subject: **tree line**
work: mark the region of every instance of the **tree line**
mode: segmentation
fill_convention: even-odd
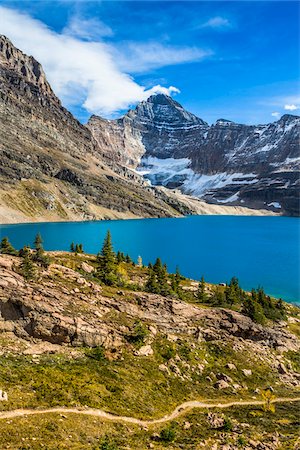
[[[216,286],[209,289],[202,275],[198,284],[197,291],[192,293],[183,287],[185,277],[181,275],[178,266],[173,274],[168,273],[167,265],[157,258],[154,264],[149,263],[146,273],[147,277],[143,286],[136,286],[137,289],[164,296],[175,296],[183,300],[197,302],[205,305],[237,309],[258,323],[264,323],[267,319],[276,320],[281,320],[286,318],[285,308],[282,299],[274,300],[264,292],[263,288],[252,289],[251,294],[247,293],[240,287],[238,278],[234,277],[224,286]],[[96,270],[94,276],[102,283],[108,286],[127,287],[131,289],[135,288],[134,284],[128,282],[126,264],[136,266],[130,256],[119,251],[116,253],[113,248],[111,233],[107,231],[101,250],[96,257]],[[7,237],[3,238],[0,245],[0,253],[18,256],[22,257],[21,270],[26,280],[35,279],[37,266],[47,269],[50,263],[50,257],[44,253],[43,240],[39,232],[35,238],[32,249],[28,246],[24,246],[20,251],[16,250],[9,241]],[[69,250],[76,255],[84,253],[83,245],[72,242]],[[138,257],[137,267],[143,267],[142,258]]]

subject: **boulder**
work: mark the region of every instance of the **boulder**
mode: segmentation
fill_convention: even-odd
[[[214,385],[215,388],[220,390],[229,388],[230,386],[230,385],[227,381],[223,380],[218,380],[220,381],[217,381]]]
[[[153,350],[151,346],[150,345],[147,345],[143,346],[137,351],[135,353],[136,356],[148,356],[153,355]]]
[[[84,272],[85,270],[85,272],[90,274],[94,272],[95,268],[94,270],[94,267],[85,262],[82,262],[81,267]]]
[[[247,377],[252,375],[252,370],[250,369],[242,369],[242,373],[245,374],[243,375]]]
[[[236,370],[236,366],[232,363],[227,363],[225,367],[229,369],[230,370]]]

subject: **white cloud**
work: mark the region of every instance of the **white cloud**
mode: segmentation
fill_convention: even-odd
[[[64,34],[88,40],[94,40],[98,39],[102,37],[109,37],[113,36],[113,32],[111,28],[101,21],[95,18],[89,19],[80,18],[79,16],[73,16],[66,27],[62,30]]]
[[[212,55],[212,50],[205,50],[195,47],[183,47],[163,45],[157,42],[140,43],[132,42],[126,42],[119,45],[115,50],[116,57],[121,70],[136,73],[146,72],[147,71],[162,66],[173,65],[195,61],[198,61],[203,58]]]
[[[277,118],[280,117],[280,112],[272,112],[271,115],[272,116]]]
[[[93,41],[97,23],[93,22],[89,33],[88,26],[90,22],[84,21],[80,23],[79,18],[72,19],[66,28],[60,33],[56,33],[39,20],[34,19],[28,15],[6,7],[0,6],[0,32],[12,40],[13,44],[28,54],[32,54],[43,66],[48,79],[55,92],[62,100],[65,105],[79,104],[92,113],[108,116],[115,115],[118,111],[126,109],[156,92],[163,92],[170,95],[180,91],[175,87],[164,87],[159,85],[148,89],[137,83],[127,71],[138,72],[151,68],[162,67],[166,65],[183,63],[204,56],[201,50],[195,49],[164,47],[159,44],[152,43],[152,52],[143,56],[142,47],[149,50],[149,43],[145,46],[132,44],[126,51],[128,62],[126,69],[125,58],[118,63],[116,53],[120,54],[120,49],[106,43]],[[108,35],[110,30],[102,28],[101,32]],[[154,55],[156,49],[159,55]],[[135,60],[139,56],[140,60]]]
[[[226,18],[220,16],[216,16],[216,17],[211,18],[206,22],[201,25],[200,28],[209,28],[218,29],[231,27],[231,25],[230,21]]]
[[[290,111],[294,111],[299,109],[299,106],[297,106],[294,104],[286,104],[284,107],[284,109]]]

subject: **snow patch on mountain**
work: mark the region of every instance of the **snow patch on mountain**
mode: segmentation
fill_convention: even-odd
[[[159,185],[168,186],[178,184],[183,192],[199,197],[201,197],[211,190],[222,188],[229,185],[245,185],[257,182],[256,174],[252,173],[247,174],[239,173],[228,173],[224,172],[211,175],[199,174],[194,172],[190,167],[191,162],[189,158],[168,158],[162,159],[150,156],[142,158],[140,167],[136,170],[142,175],[151,182],[152,185]],[[232,202],[238,200],[237,193],[225,200],[221,200],[222,203]]]
[[[192,194],[196,196],[200,197],[204,195],[208,192],[212,190],[219,189],[229,185],[243,185],[252,184],[257,182],[256,174],[251,173],[247,174],[239,173],[229,173],[224,172],[211,175],[200,175],[195,173],[184,182],[182,188],[184,192]]]

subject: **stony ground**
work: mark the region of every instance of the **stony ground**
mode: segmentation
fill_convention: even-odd
[[[111,413],[145,419],[160,418],[174,410],[180,403],[192,400],[215,402],[258,401],[267,387],[271,386],[275,397],[298,397],[300,389],[299,332],[300,317],[298,308],[288,307],[288,320],[261,326],[236,311],[206,307],[136,290],[145,281],[145,270],[126,264],[128,283],[123,289],[101,286],[94,276],[95,257],[57,252],[51,254],[52,262],[48,270],[40,270],[36,281],[26,282],[19,270],[20,258],[0,255],[0,332],[1,356],[0,390],[7,393],[7,400],[0,401],[0,410],[5,411],[19,408],[82,407],[100,408]],[[207,423],[207,411],[194,412],[175,420],[176,438],[169,448],[288,448],[286,435],[290,435],[294,446],[297,433],[297,412],[295,404],[277,405],[275,413],[264,412],[261,406],[245,407],[220,413],[220,418],[226,420],[217,430]],[[162,448],[166,445],[160,436],[162,426],[147,430],[129,427],[127,443],[120,431],[126,425],[109,425],[94,418],[79,436],[75,426],[87,423],[87,418],[69,416],[65,419],[58,414],[49,414],[42,418],[26,417],[6,420],[1,444],[3,448],[41,448],[41,443],[48,448]],[[40,420],[48,428],[47,439],[36,428]],[[243,424],[243,432],[235,431],[235,419],[239,423],[251,424],[251,431]],[[261,421],[268,421],[271,416],[276,421],[262,432]],[[194,291],[196,283],[186,279],[184,288]],[[61,444],[59,438],[67,432],[73,437]],[[13,446],[9,447],[8,434],[13,436]],[[233,420],[227,431],[227,415]],[[112,443],[105,447],[106,433]],[[250,440],[264,443],[251,446]],[[19,426],[22,431],[23,442],[18,432]],[[101,422],[100,432],[95,424]],[[36,435],[37,445],[31,440]]]

